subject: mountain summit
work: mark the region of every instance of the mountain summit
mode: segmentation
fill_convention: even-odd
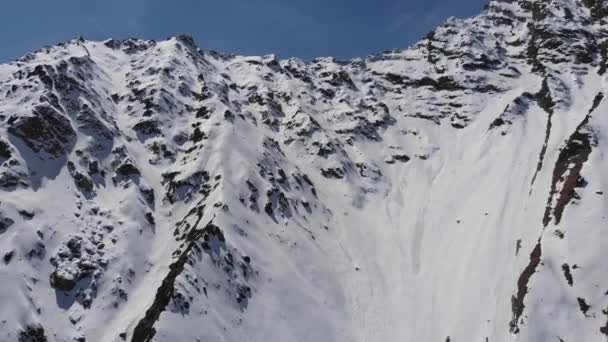
[[[239,56],[198,49],[190,37],[180,35],[161,42],[135,39],[96,41],[77,39],[32,53],[0,68],[0,341],[59,341],[167,341],[402,341],[469,342],[608,341],[608,111],[606,99],[608,56],[608,5],[602,0],[494,0],[474,19],[451,19],[410,48],[344,61],[331,58],[279,60],[273,56]]]

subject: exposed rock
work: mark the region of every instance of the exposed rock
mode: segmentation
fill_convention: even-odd
[[[48,341],[44,330],[42,326],[36,325],[31,325],[20,331],[18,337],[17,342],[46,342]]]
[[[32,116],[21,116],[12,121],[8,129],[9,133],[17,137],[21,138],[26,145],[35,152],[45,152],[53,158],[57,158],[66,154],[70,151],[75,142],[76,133],[73,129],[69,120],[54,109],[47,106],[38,106],[32,112]]]
[[[15,222],[15,221],[10,218],[6,217],[3,217],[0,213],[0,234],[1,234],[7,231]]]

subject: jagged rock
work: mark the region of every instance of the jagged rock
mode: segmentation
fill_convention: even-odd
[[[0,234],[1,234],[7,231],[15,222],[15,221],[10,218],[6,217],[3,217],[0,213]]]
[[[340,179],[344,177],[345,175],[345,171],[341,168],[329,168],[327,169],[322,169],[321,172],[322,175],[327,178],[331,178]]]
[[[172,203],[183,200],[188,201],[196,192],[205,192],[209,191],[208,183],[209,177],[208,173],[204,171],[198,171],[187,177],[177,179],[179,172],[175,173],[169,173],[163,174],[163,183],[165,186],[166,191],[164,199]]]
[[[76,134],[67,118],[52,108],[47,106],[37,106],[32,112],[31,116],[23,116],[10,118],[8,132],[13,135],[22,139],[27,146],[35,152],[45,152],[52,157],[55,158],[65,155],[71,149],[75,142]]]
[[[144,197],[144,198],[146,202],[149,206],[154,207],[155,203],[155,194],[153,189],[149,188],[140,188],[140,191]]]
[[[242,56],[196,48],[193,37],[180,36],[157,42],[138,39],[94,41],[79,39],[44,48],[0,67],[0,226],[1,274],[0,342],[45,335],[27,320],[41,321],[50,340],[194,341],[198,339],[316,341],[436,341],[513,340],[535,342],[547,337],[569,341],[592,341],[608,335],[605,277],[606,207],[604,161],[606,153],[605,80],[608,63],[605,2],[592,0],[491,0],[481,14],[469,19],[451,18],[409,48],[391,50],[345,61],[329,58],[280,60],[274,56]]]
[[[70,237],[62,244],[53,257],[50,258],[50,264],[55,267],[54,271],[50,274],[50,285],[57,291],[70,291],[74,289],[78,282],[84,279],[89,279],[91,280],[81,285],[79,290],[75,295],[75,300],[79,300],[85,309],[90,306],[97,289],[96,280],[101,274],[100,270],[102,270],[107,266],[108,262],[99,251],[103,245],[93,238],[84,239],[80,236],[76,235]]]
[[[140,122],[133,126],[133,130],[137,133],[138,138],[140,141],[144,141],[148,139],[162,134],[159,127],[160,123],[155,120],[145,120]]]
[[[74,163],[70,161],[67,165],[70,172],[70,173],[74,179],[74,182],[77,187],[86,193],[91,193],[93,190],[93,182],[86,176],[82,173],[76,170]]]
[[[14,251],[10,251],[10,252],[5,253],[3,257],[3,262],[4,260],[5,265],[8,265],[11,261],[14,255]]]
[[[42,326],[36,325],[31,325],[20,331],[18,337],[17,342],[46,342],[48,341],[44,330]]]
[[[5,171],[0,173],[0,187],[4,189],[11,190],[19,186],[26,187],[29,185],[24,179],[28,176],[25,174],[19,174],[9,170],[10,171]]]
[[[126,177],[133,176],[137,176],[141,175],[139,169],[132,164],[127,162],[123,164],[116,169],[116,173],[121,176]]]
[[[51,273],[50,280],[50,286],[58,290],[67,291],[72,290],[76,284],[78,274],[74,274],[65,270],[57,271],[57,270]]]
[[[5,161],[11,158],[12,154],[9,146],[5,141],[0,140],[0,165]]]

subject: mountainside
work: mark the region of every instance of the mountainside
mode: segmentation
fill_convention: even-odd
[[[346,61],[323,58],[307,61],[223,54],[199,49],[187,35],[158,42],[138,39],[95,41],[77,39],[32,53],[0,68],[0,341],[299,341],[608,342],[608,134],[608,77],[608,4],[601,0],[492,0],[477,18],[449,20],[413,47]]]

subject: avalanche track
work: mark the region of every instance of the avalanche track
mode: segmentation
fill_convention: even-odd
[[[608,8],[603,0],[492,0],[476,18],[452,18],[411,47],[345,61],[330,58],[278,60],[275,56],[241,56],[200,49],[188,35],[157,41],[138,39],[91,41],[80,38],[33,52],[0,68],[0,341],[157,341],[435,341],[466,342],[608,341],[607,187],[608,115],[606,67],[608,63]]]

